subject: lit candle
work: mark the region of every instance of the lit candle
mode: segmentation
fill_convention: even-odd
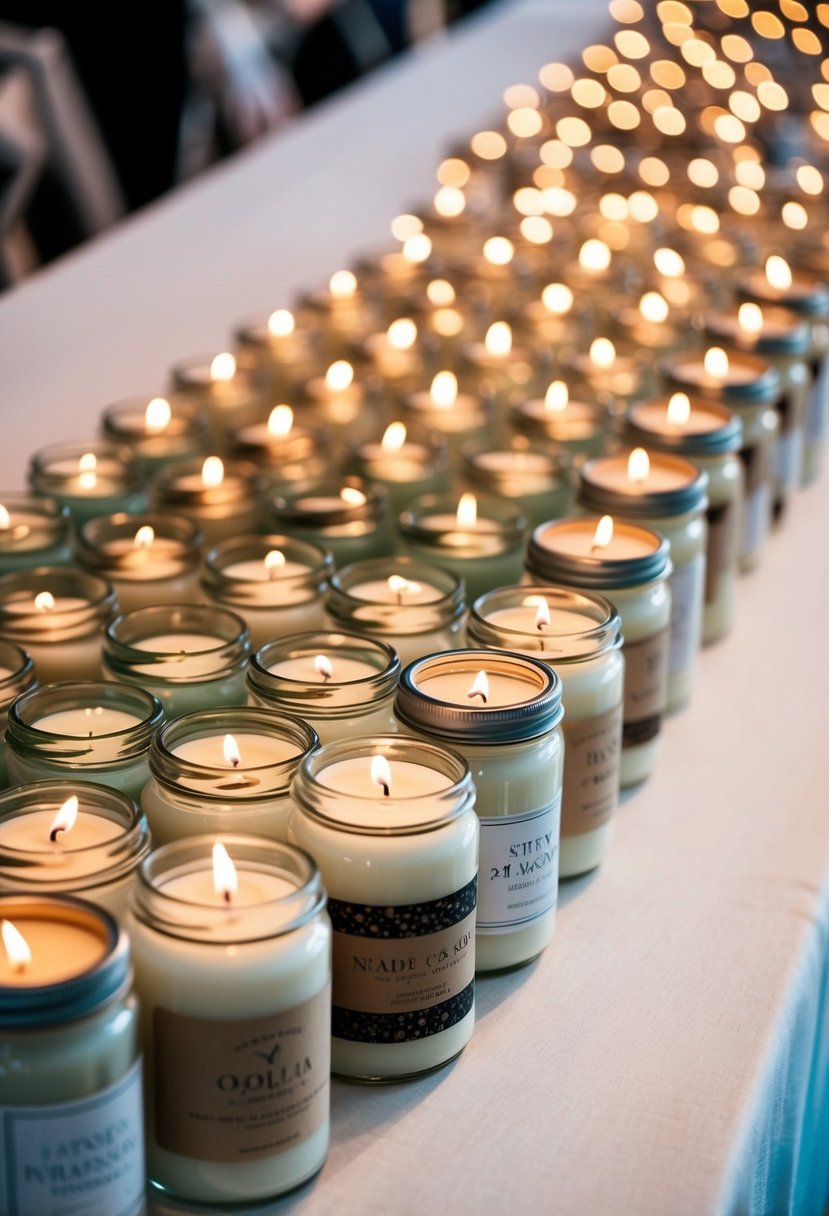
[[[129,929],[142,1014],[149,1177],[159,1188],[188,1200],[223,1205],[266,1199],[299,1185],[319,1170],[326,1156],[329,1135],[330,1005],[330,926],[324,914],[325,898],[314,862],[296,850],[262,837],[193,837],[155,849],[140,869]]]
[[[109,441],[128,447],[147,477],[152,477],[167,464],[193,458],[209,450],[207,416],[198,406],[179,394],[171,394],[166,396],[140,397],[117,402],[105,408],[101,420],[102,435]]]
[[[388,496],[391,510],[396,514],[414,497],[427,492],[437,492],[448,488],[447,446],[444,437],[437,432],[395,420],[386,426],[380,438],[354,444],[351,449],[351,463],[358,474],[370,482],[381,485]]]
[[[610,314],[620,334],[628,344],[663,354],[687,344],[690,327],[686,317],[682,317],[683,329],[673,317],[670,303],[660,292],[651,290],[643,293],[636,301],[622,300],[610,306]]]
[[[446,437],[447,441],[454,444],[477,434],[492,422],[492,397],[485,392],[460,391],[458,376],[449,369],[443,369],[435,373],[427,390],[418,390],[410,393],[403,398],[404,417],[436,431]]]
[[[386,331],[367,335],[362,348],[373,369],[382,381],[398,385],[419,375],[423,370],[423,349],[416,322],[410,317],[400,317],[393,320]]]
[[[474,1024],[475,924],[478,827],[472,806],[474,795],[469,769],[458,755],[411,738],[380,735],[327,744],[305,760],[294,781],[295,808],[289,822],[290,839],[317,859],[329,897],[328,909],[334,929],[333,975],[332,1066],[334,1073],[359,1080],[395,1080],[437,1068],[457,1056],[470,1039]],[[343,863],[346,857],[360,857],[357,865]]]
[[[352,561],[390,553],[392,547],[388,501],[384,488],[356,476],[350,475],[301,484],[272,496],[270,504],[271,519],[276,529],[330,551],[337,567]]]
[[[228,440],[229,451],[234,458],[255,463],[265,473],[271,486],[322,476],[327,470],[329,458],[329,435],[323,427],[310,427],[297,422],[293,408],[285,402],[272,406],[266,413],[260,412],[230,429]]]
[[[526,390],[541,373],[547,361],[542,349],[530,350],[515,344],[511,325],[503,320],[496,320],[489,325],[482,342],[470,343],[462,348],[462,358],[467,375],[473,376],[479,390],[495,397],[499,400],[506,400],[516,390]]]
[[[73,559],[72,548],[71,519],[68,508],[46,498],[9,493],[0,495],[0,575],[41,565],[70,565]]]
[[[141,805],[147,816],[155,846],[184,837],[216,832],[241,832],[285,841],[291,779],[303,756],[318,744],[317,734],[307,723],[289,715],[275,716],[261,708],[224,708],[195,711],[180,716],[157,731],[149,753],[150,778],[141,794]]]
[[[605,336],[595,337],[587,351],[566,351],[561,353],[561,365],[585,381],[598,393],[609,393],[618,398],[629,399],[641,390],[643,378],[646,367],[637,349],[631,352],[620,351],[615,343]]]
[[[213,355],[196,356],[180,362],[170,370],[171,387],[195,403],[208,418],[212,434],[213,443],[221,445],[222,438],[239,416],[262,402],[268,384],[260,368],[247,352],[241,352],[237,355],[229,351],[222,351]]]
[[[535,659],[508,652],[471,649],[424,657],[403,669],[395,710],[403,727],[452,747],[465,757],[474,775],[476,793],[475,808],[480,821],[480,883],[476,929],[476,970],[490,971],[525,963],[545,949],[553,934],[558,887],[559,835],[563,761],[561,680],[549,666]]]
[[[620,783],[623,789],[645,780],[655,766],[661,747],[661,725],[667,702],[668,650],[671,597],[667,579],[671,569],[669,541],[660,533],[636,524],[614,521],[611,516],[586,516],[541,524],[534,530],[527,548],[527,572],[530,583],[560,585],[588,593],[596,591],[608,597],[621,615],[625,663],[624,702]]]
[[[261,522],[265,484],[264,478],[255,465],[242,461],[225,461],[214,454],[201,461],[176,463],[168,466],[155,478],[152,489],[153,509],[159,513],[170,513],[187,518],[199,528],[208,543],[214,544],[227,537],[257,531]]]
[[[7,756],[8,746],[5,738],[8,711],[13,702],[37,683],[33,660],[25,651],[13,643],[0,639],[0,789],[5,788],[9,783],[7,767]]]
[[[614,406],[609,399],[600,400],[594,389],[588,386],[572,386],[562,379],[555,379],[548,384],[543,397],[514,400],[510,410],[510,423],[514,429],[532,439],[550,441],[576,455],[599,455],[603,449],[613,420]]]
[[[0,1008],[5,1062],[0,1087],[5,1124],[4,1165],[6,1180],[14,1183],[15,1211],[65,1216],[79,1210],[98,1216],[114,1212],[141,1212],[145,1194],[141,1067],[139,1055],[137,1002],[131,990],[129,941],[109,914],[89,903],[65,896],[7,895],[0,897]],[[69,1196],[44,1164],[60,1145],[71,1145],[73,1179]],[[117,1163],[117,1169],[100,1169],[100,1145]]]
[[[462,462],[461,481],[471,492],[498,496],[509,501],[522,512],[530,527],[554,516],[561,516],[568,513],[571,498],[570,465],[566,457],[538,444],[533,446],[526,436],[517,435],[499,447],[484,444],[466,445],[461,452]]]
[[[166,603],[185,602],[195,596],[197,590],[202,538],[197,526],[186,518],[160,514],[118,515],[88,520],[79,531],[77,543],[77,560],[83,568],[106,579],[116,591],[120,611],[125,612],[140,607]]]
[[[583,300],[578,303],[571,287],[561,282],[550,282],[543,289],[540,296],[524,306],[521,315],[522,322],[534,339],[558,347],[575,344],[581,337],[589,312]]]
[[[322,424],[331,428],[335,435],[346,432],[350,435],[354,435],[354,429],[365,425],[365,415],[370,412],[365,407],[371,396],[367,387],[356,378],[354,366],[347,359],[338,359],[330,364],[322,376],[315,376],[308,380],[303,387],[304,398],[312,413]]]
[[[237,328],[235,336],[241,353],[249,357],[262,371],[272,393],[282,392],[312,375],[320,353],[320,335],[303,325],[299,325],[293,312],[286,308],[276,308],[266,318],[244,323]]]
[[[300,318],[307,315],[320,331],[328,349],[334,349],[344,341],[361,339],[378,319],[378,307],[367,296],[353,271],[342,268],[332,274],[325,287],[301,296],[299,314]]]
[[[101,632],[116,613],[116,595],[110,584],[97,576],[63,567],[39,567],[30,571],[22,571],[0,576],[0,636],[21,646],[33,658],[39,682],[43,684],[59,680],[95,678],[100,674],[101,650]]]
[[[97,515],[111,514],[118,511],[138,512],[147,508],[147,493],[142,470],[128,448],[92,441],[86,445],[70,444],[57,444],[41,448],[31,457],[28,474],[29,485],[34,494],[44,496],[67,508],[76,526]]]

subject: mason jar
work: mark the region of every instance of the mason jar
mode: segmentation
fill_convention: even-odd
[[[352,475],[315,482],[301,483],[272,497],[270,504],[270,520],[278,530],[331,552],[336,566],[363,559],[388,554],[392,551],[388,499],[383,488]]]
[[[147,509],[148,497],[147,484],[143,471],[127,446],[94,440],[84,443],[62,443],[49,445],[35,452],[30,460],[27,483],[34,494],[48,498],[67,508],[76,527],[96,515],[108,515],[119,511],[138,512]]]
[[[121,513],[87,521],[79,530],[77,545],[77,561],[84,569],[107,580],[116,592],[119,608],[122,613],[141,607],[183,602],[196,596],[203,538],[196,525],[184,517],[147,513],[132,515]]]
[[[5,737],[8,711],[13,702],[26,691],[35,686],[37,680],[33,661],[30,655],[13,643],[0,640],[0,790],[8,785],[7,756],[8,752]]]
[[[50,566],[71,565],[73,561],[73,533],[69,508],[45,497],[13,493],[0,493],[0,575],[44,565]]]

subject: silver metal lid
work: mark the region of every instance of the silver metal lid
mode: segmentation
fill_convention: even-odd
[[[606,591],[641,586],[668,576],[671,571],[669,540],[654,530],[640,525],[614,521],[614,532],[619,535],[637,535],[652,546],[649,551],[631,556],[613,557],[589,554],[576,554],[554,548],[544,542],[544,537],[588,522],[594,530],[599,521],[598,517],[581,517],[543,523],[533,531],[527,548],[526,567],[529,572],[543,581],[589,590]]]
[[[703,510],[707,504],[708,474],[689,460],[675,455],[659,453],[659,461],[662,466],[688,480],[673,488],[645,490],[634,492],[603,483],[597,475],[601,467],[614,458],[599,457],[589,460],[579,468],[578,501],[589,510],[643,520],[684,515]]]
[[[662,403],[651,401],[633,403],[626,412],[624,428],[624,440],[634,445],[645,446],[649,444],[662,451],[670,450],[692,459],[696,456],[703,457],[739,451],[742,441],[743,425],[740,417],[725,405],[710,401],[699,402],[706,413],[721,420],[721,424],[705,431],[657,430],[646,425],[642,417],[644,408]],[[665,398],[664,404],[666,411],[669,398]],[[691,404],[693,410],[694,402],[692,397]]]

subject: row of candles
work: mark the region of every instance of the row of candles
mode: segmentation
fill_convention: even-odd
[[[761,562],[768,530],[785,523],[787,502],[820,473],[829,409],[829,252],[791,234],[820,222],[812,175],[796,172],[809,207],[779,192],[779,215],[740,220],[694,194],[714,187],[729,160],[720,147],[682,149],[694,190],[683,198],[652,148],[634,148],[638,188],[597,193],[573,159],[583,137],[567,107],[588,95],[563,65],[547,66],[545,104],[528,85],[512,91],[505,130],[477,133],[466,152],[441,161],[433,205],[393,223],[400,246],[333,275],[328,286],[235,331],[234,349],[173,367],[166,392],[105,409],[98,438],[33,454],[27,495],[0,495],[0,707],[7,716],[0,814],[0,1015],[7,1038],[0,1085],[7,1126],[5,1171],[22,1212],[65,1212],[83,1191],[95,1213],[141,1210],[145,1151],[153,1184],[194,1202],[231,1203],[279,1194],[314,1175],[327,1156],[329,1072],[358,1080],[402,1080],[453,1060],[473,1035],[475,976],[527,963],[553,936],[558,880],[596,868],[609,850],[620,789],[642,783],[657,765],[664,717],[690,704],[697,651],[733,629],[735,579]],[[735,157],[741,207],[766,184],[759,155]],[[596,168],[622,185],[631,166],[605,146]]]

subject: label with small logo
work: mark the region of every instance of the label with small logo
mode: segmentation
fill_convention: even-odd
[[[6,1216],[138,1216],[144,1211],[145,1179],[141,1069],[140,1060],[115,1084],[85,1099],[41,1106],[0,1106],[4,1150],[0,1155],[0,1211]]]
[[[704,593],[705,565],[705,553],[699,553],[691,561],[676,566],[670,577],[671,599],[670,632],[668,670],[671,675],[686,670],[691,664],[700,644]]]
[[[561,839],[574,837],[599,828],[609,821],[614,812],[618,798],[622,719],[622,703],[608,712],[590,719],[563,722],[565,750],[561,829]]]
[[[412,905],[365,905],[329,898],[328,909],[333,929],[333,993],[332,1036],[356,1042],[397,1043],[418,1040],[441,1032],[463,1020],[474,1006],[474,949],[477,876],[461,889],[443,898]]]
[[[655,738],[659,733],[667,699],[669,632],[667,627],[649,636],[633,642],[625,640],[623,648],[625,663],[623,726],[622,742],[623,748],[641,745]]]
[[[711,604],[716,602],[721,590],[721,581],[728,569],[733,569],[736,555],[738,514],[736,498],[724,503],[709,507],[706,514],[708,529],[706,557],[705,592],[705,604]]]
[[[508,816],[481,816],[480,821],[480,883],[477,932],[489,934],[512,932],[529,926],[551,912],[557,903],[558,886],[561,792],[554,800],[535,810]]]
[[[213,1162],[242,1162],[275,1156],[297,1146],[327,1122],[329,1109],[330,1031],[330,990],[327,986],[303,1004],[275,1015],[235,1020],[200,1018],[157,1007],[153,1012],[155,1099],[155,1135],[161,1149],[195,1159]]]

